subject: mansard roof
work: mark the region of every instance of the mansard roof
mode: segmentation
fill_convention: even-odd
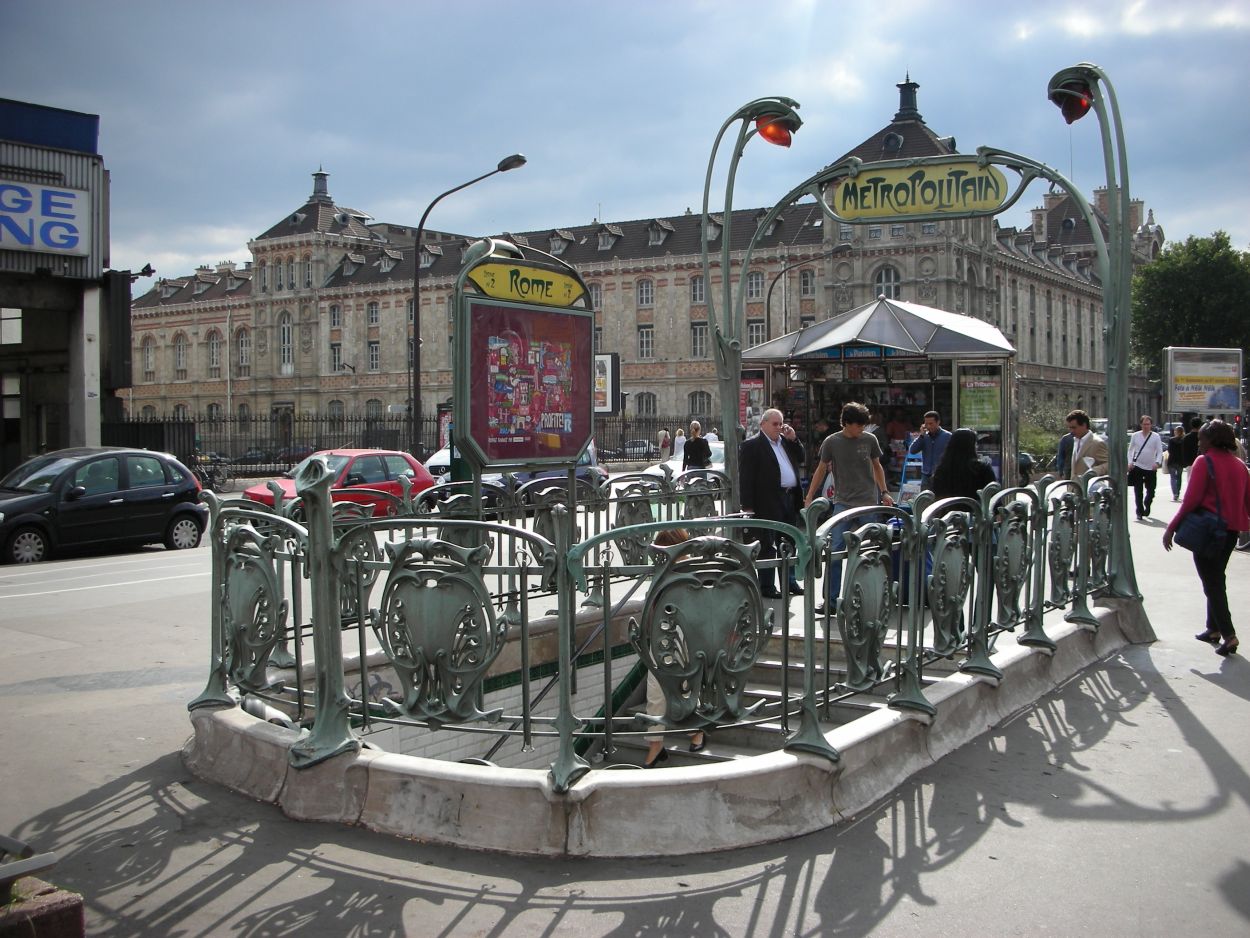
[[[919,85],[911,81],[909,74],[905,81],[896,85],[900,90],[900,107],[890,122],[837,160],[855,157],[865,162],[916,158],[951,154],[957,152],[954,137],[940,137],[928,128],[916,106],[916,95]]]
[[[132,301],[132,309],[139,310],[186,303],[193,301],[210,302],[214,300],[246,298],[251,296],[252,272],[251,268],[235,269],[221,265],[215,270],[205,267],[198,268],[194,274],[182,277],[160,279],[146,292]]]
[[[381,240],[382,236],[369,228],[368,223],[373,218],[365,212],[343,206],[337,206],[329,196],[325,181],[328,174],[320,170],[314,175],[314,190],[306,203],[259,235],[256,240],[274,239],[313,233],[325,233],[374,241]]]

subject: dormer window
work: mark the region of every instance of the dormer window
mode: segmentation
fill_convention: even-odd
[[[722,229],[722,219],[718,216],[713,215],[708,218],[706,226],[706,237],[709,242],[714,241],[720,236]]]
[[[194,291],[194,295],[199,295],[207,291],[212,285],[212,281],[202,280],[204,279],[198,279]]]
[[[672,224],[662,219],[654,219],[648,227],[648,246],[657,246],[663,244],[669,234],[675,230]]]
[[[550,253],[557,256],[563,253],[568,244],[566,240],[558,236],[550,238]]]
[[[421,249],[420,258],[420,266],[422,269],[431,267],[435,261],[436,257],[441,256],[443,251],[439,248],[431,245],[423,245]]]
[[[780,218],[774,218],[765,231],[765,236],[772,236],[780,223]],[[767,211],[762,210],[756,214],[756,221],[757,227],[767,216]]]
[[[603,230],[598,233],[598,250],[609,250],[613,245],[614,239],[610,232]]]

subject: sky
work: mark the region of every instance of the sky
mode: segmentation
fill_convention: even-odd
[[[1117,92],[1127,143],[1130,193],[1152,210],[1170,242],[1226,230],[1237,248],[1250,250],[1250,106],[1250,0],[1052,2],[1044,4],[937,0],[854,6],[830,0],[679,0],[483,2],[479,0],[245,0],[0,0],[0,96],[100,115],[100,151],[111,174],[111,267],[180,277],[201,264],[248,260],[247,242],[303,204],[312,191],[312,173],[324,167],[333,200],[384,221],[414,226],[434,196],[491,169],[506,155],[523,152],[529,164],[444,198],[429,217],[428,227],[475,236],[699,212],[709,157],[719,126],[746,101],[774,94],[796,99],[804,122],[789,151],[753,140],[736,173],[735,208],[764,207],[883,127],[898,108],[897,84],[909,76],[919,84],[918,107],[929,128],[969,153],[984,144],[1023,154],[1058,169],[1087,193],[1106,182],[1099,131],[1093,115],[1069,127],[1046,97],[1047,81],[1061,68],[1090,61],[1107,72]],[[1023,226],[1045,191],[1036,181],[1001,223]],[[724,145],[714,168],[711,209],[723,209]]]

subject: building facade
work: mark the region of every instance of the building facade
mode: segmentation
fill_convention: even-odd
[[[374,416],[406,410],[411,359],[413,263],[421,263],[422,410],[428,414],[452,395],[450,294],[470,237],[428,231],[418,253],[412,227],[374,222],[366,213],[336,205],[329,193],[326,173],[318,171],[309,200],[249,243],[253,261],[240,270],[227,263],[163,281],[133,303],[135,382],[125,396],[131,416]],[[745,249],[766,208],[712,216],[707,237],[715,258],[730,238],[731,276],[746,295],[744,345],[749,347],[886,295],[989,320],[1016,345],[1021,404],[1084,408],[1097,416],[1105,406],[1102,291],[1096,276],[1093,237],[1067,197],[1047,195],[1028,229],[1005,228],[988,218],[901,224],[842,224],[823,218],[814,203],[792,205],[758,242],[748,269],[742,269]],[[590,286],[597,352],[618,352],[629,414],[705,417],[719,412],[707,299],[719,296],[722,273],[714,260],[710,283],[704,282],[701,251],[702,219],[688,210],[675,216],[562,227],[501,236],[560,257],[575,267]],[[900,109],[888,124],[850,153],[867,161],[955,153],[954,140],[930,132],[916,108],[916,83],[900,83]],[[1147,263],[1162,248],[1163,232],[1152,219],[1134,218],[1136,260]],[[1135,412],[1151,412],[1147,383],[1139,378],[1133,388]]]

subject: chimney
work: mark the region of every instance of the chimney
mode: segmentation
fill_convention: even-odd
[[[216,266],[216,273],[219,275],[227,274],[233,272],[235,268],[235,264],[233,261],[226,260],[222,261],[219,261]]]
[[[916,92],[919,87],[917,83],[912,82],[908,72],[904,83],[897,84],[900,94],[900,104],[898,112],[893,117],[893,122],[906,121],[913,121],[924,122],[917,108],[917,97]]]
[[[327,179],[329,174],[325,172],[319,167],[318,171],[312,174],[314,181],[314,189],[309,201],[328,202],[333,202],[328,194]]]
[[[1043,207],[1031,210],[1032,220],[1032,229],[1033,237],[1035,242],[1043,242],[1047,240],[1047,226],[1046,219],[1047,209]]]

